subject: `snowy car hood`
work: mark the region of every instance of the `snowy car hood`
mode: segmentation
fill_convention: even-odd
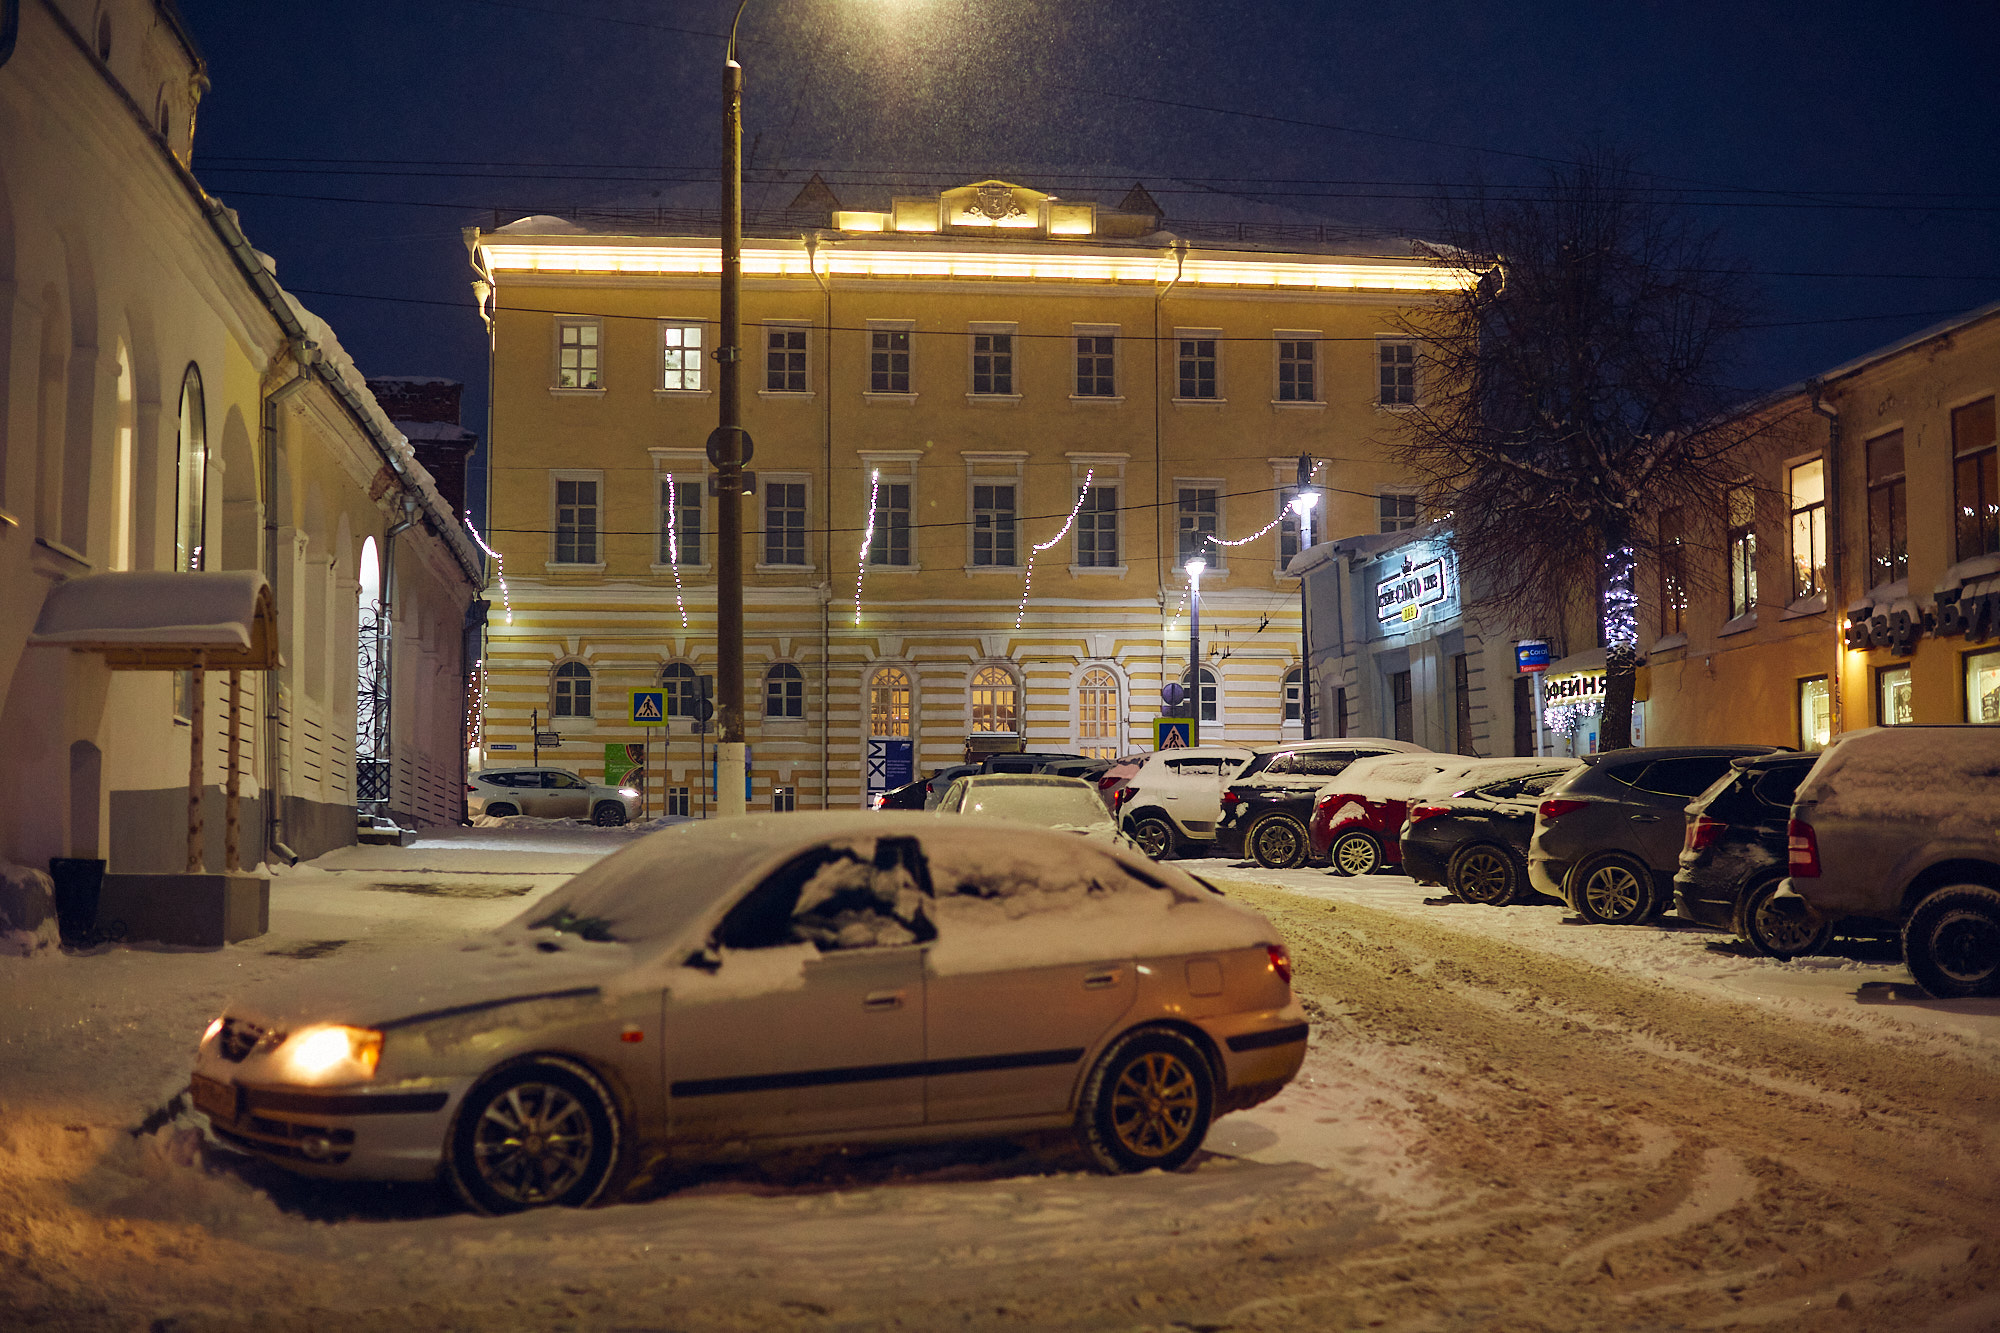
[[[325,960],[310,976],[249,990],[225,1008],[226,1015],[250,1018],[266,1026],[289,1026],[307,1022],[336,1022],[375,1027],[518,1000],[607,987],[641,960],[639,952],[627,944],[586,942],[577,938],[509,928],[450,945]]]

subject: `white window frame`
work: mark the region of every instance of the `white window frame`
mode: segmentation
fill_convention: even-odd
[[[1417,353],[1417,340],[1402,334],[1377,333],[1371,369],[1372,383],[1372,400],[1378,411],[1410,411],[1422,402],[1424,388],[1420,357]],[[1406,403],[1387,403],[1382,400],[1381,370],[1383,349],[1391,345],[1408,346],[1411,350],[1411,401]]]
[[[965,735],[1026,736],[1027,698],[1023,674],[1017,664],[1003,659],[983,659],[972,666],[966,677],[965,696],[966,700]],[[1014,728],[1006,731],[979,731],[975,725],[977,706],[974,697],[975,682],[981,674],[989,669],[1004,672],[1012,682],[1013,696]]]
[[[1226,495],[1228,488],[1225,480],[1217,478],[1197,478],[1175,477],[1173,481],[1173,501],[1169,511],[1173,517],[1174,564],[1176,569],[1184,568],[1187,555],[1180,550],[1180,493],[1182,489],[1213,490],[1215,494],[1216,537],[1219,541],[1228,538]],[[1228,555],[1230,548],[1216,544],[1204,558],[1208,561],[1203,578],[1225,575],[1228,571]]]
[[[1070,571],[1073,576],[1124,576],[1128,571],[1128,542],[1130,534],[1122,512],[1124,469],[1130,454],[1071,451],[1065,454],[1071,465],[1072,483],[1067,492],[1068,503],[1075,506],[1078,492],[1089,477],[1092,488],[1109,488],[1113,494],[1113,511],[1117,515],[1116,562],[1108,566],[1097,565],[1087,566],[1077,563],[1076,558],[1081,537],[1082,512],[1078,509],[1075,527],[1066,539],[1070,549]],[[1023,550],[1021,557],[1025,562],[1026,554]]]
[[[707,368],[712,322],[692,318],[668,317],[657,321],[655,333],[655,395],[664,398],[705,399],[711,395],[710,380]],[[694,357],[695,386],[691,387],[670,387],[665,381],[666,336],[669,330],[683,330],[694,329],[701,339]]]
[[[868,571],[911,572],[922,569],[920,503],[916,474],[922,450],[858,451],[862,466],[864,507],[871,482],[869,474],[879,472],[879,482],[884,487],[894,484],[908,485],[910,500],[909,561],[908,565],[874,564],[872,543]]]
[[[1083,682],[1092,672],[1103,671],[1109,675],[1113,683],[1113,714],[1110,744],[1115,758],[1127,753],[1129,682],[1117,663],[1106,660],[1088,660],[1074,670],[1071,692],[1075,702],[1071,710],[1073,747],[1079,753],[1088,753],[1090,746],[1083,733]]]
[[[1123,390],[1125,371],[1119,324],[1072,324],[1068,348],[1067,374],[1070,400],[1077,404],[1117,405],[1124,401]],[[1113,393],[1109,395],[1084,395],[1077,392],[1077,373],[1079,352],[1075,340],[1086,336],[1110,337],[1112,341],[1112,381]]]
[[[1309,703],[1305,688],[1305,671],[1301,664],[1294,662],[1281,673],[1279,684],[1280,722],[1283,733],[1288,737],[1294,732],[1303,733],[1304,719]],[[1289,696],[1294,687],[1298,693],[1296,702],[1299,709],[1299,717],[1285,716],[1294,702]]]
[[[597,397],[604,395],[606,375],[603,322],[600,318],[581,316],[556,316],[552,326],[551,370],[550,391],[555,396]],[[594,331],[597,356],[596,375],[597,383],[590,385],[564,386],[562,382],[563,368],[564,330],[589,328]]]
[[[566,655],[550,665],[548,676],[548,696],[550,725],[552,729],[563,729],[563,723],[572,728],[594,724],[595,709],[599,694],[597,670],[587,661],[575,655]],[[590,686],[590,708],[583,714],[558,714],[556,710],[558,678],[562,668],[571,665],[582,666]]]
[[[758,391],[760,398],[771,400],[807,400],[815,397],[813,366],[815,332],[811,321],[794,319],[766,319],[758,324],[756,363],[763,384]],[[769,334],[778,330],[803,332],[804,390],[769,388]]]
[[[1018,324],[1013,322],[976,322],[969,325],[966,341],[966,398],[969,403],[984,405],[1016,404],[1022,400],[1020,370],[1020,350]],[[1003,335],[1009,338],[1009,392],[979,392],[975,387],[976,342],[979,335]]]
[[[1327,405],[1325,387],[1324,331],[1318,330],[1281,330],[1273,330],[1271,348],[1271,406],[1283,410],[1323,410]],[[1312,354],[1313,394],[1310,398],[1285,400],[1281,398],[1282,345],[1287,342],[1309,344]]]
[[[1175,405],[1210,406],[1226,404],[1226,342],[1222,330],[1209,328],[1176,328],[1173,332],[1173,345],[1171,349],[1172,401]],[[1213,398],[1185,397],[1181,395],[1180,365],[1182,360],[1180,344],[1184,340],[1195,340],[1212,339],[1215,344],[1215,394]]]
[[[1024,451],[960,451],[966,470],[964,494],[964,571],[969,574],[1018,574],[1025,563],[1027,550],[1021,517],[1025,486],[1024,471],[1028,453]],[[1015,499],[1015,563],[1006,565],[974,563],[975,543],[974,508],[975,486],[1001,484],[1013,486]]]
[[[678,568],[682,574],[709,572],[714,538],[713,527],[707,502],[707,477],[710,467],[702,450],[670,449],[655,447],[648,450],[653,460],[655,469],[653,500],[656,529],[651,551],[656,558],[666,537],[665,527],[658,503],[660,487],[670,472],[678,483],[692,480],[701,487],[703,518],[703,529],[700,548],[702,563],[680,563]],[[675,568],[673,563],[656,561],[651,566],[652,572],[671,576]]]
[[[1830,514],[1827,458],[1823,451],[1815,451],[1785,461],[1782,470],[1786,515],[1787,592],[1790,609],[1805,611],[1823,605],[1827,594],[1826,582],[1829,570]],[[1818,521],[1820,557],[1817,569],[1819,585],[1814,591],[1802,593],[1798,590],[1797,522],[1800,515],[1812,513],[1816,508]],[[1820,463],[1821,499],[1814,505],[1798,507],[1794,487],[1794,472],[1815,463]]]
[[[1215,661],[1203,660],[1198,665],[1214,677],[1216,689],[1216,716],[1212,718],[1202,717],[1200,721],[1202,728],[1214,727],[1218,730],[1216,736],[1205,743],[1223,744],[1221,730],[1227,723],[1226,707],[1228,698],[1223,670]],[[1200,708],[1199,690],[1191,688],[1192,683],[1198,681],[1199,677],[1184,665],[1175,679],[1181,684],[1184,690],[1189,690],[1198,717]],[[1183,653],[1186,645],[1182,644]]]
[[[802,664],[787,658],[767,662],[763,670],[761,684],[764,704],[763,721],[767,724],[780,726],[801,725],[807,721],[807,685],[810,679]],[[799,686],[799,713],[774,714],[769,710],[770,686],[775,672],[782,667],[787,667],[796,672]]]
[[[866,320],[868,340],[865,350],[868,358],[864,367],[863,398],[868,403],[877,405],[906,406],[914,404],[917,398],[916,320],[910,319],[871,319]],[[874,339],[877,333],[900,333],[908,335],[906,390],[877,390],[873,384]]]
[[[800,471],[763,473],[759,475],[757,552],[756,573],[805,573],[815,571],[813,533],[811,529],[814,497],[812,473]],[[804,513],[807,519],[804,544],[805,562],[797,564],[773,564],[767,562],[768,546],[765,525],[768,521],[768,486],[773,483],[804,485]]]
[[[545,567],[548,571],[569,573],[602,572],[605,568],[606,496],[603,471],[595,469],[550,469],[546,510],[549,521],[549,534]],[[589,482],[596,486],[596,522],[594,534],[594,547],[598,559],[592,562],[564,562],[557,559],[559,519],[559,482]]]

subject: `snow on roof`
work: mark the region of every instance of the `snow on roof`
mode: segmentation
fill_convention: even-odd
[[[134,665],[162,655],[158,650],[195,649],[213,655],[213,665],[274,666],[269,585],[260,571],[246,570],[202,572],[112,572],[69,580],[49,590],[30,641],[31,645],[132,651],[114,654],[114,665]],[[271,662],[247,660],[260,655],[259,649],[268,650]]]
[[[473,432],[456,423],[444,422],[406,421],[398,420],[393,423],[410,441],[462,441],[476,438]]]
[[[448,377],[415,375],[374,375],[368,377],[368,382],[404,385],[441,385],[462,384],[462,382]]]

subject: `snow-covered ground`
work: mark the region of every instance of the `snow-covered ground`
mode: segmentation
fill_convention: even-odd
[[[239,986],[309,975],[329,958],[449,939],[495,925],[640,832],[508,819],[499,827],[428,831],[411,846],[350,848],[274,877],[270,934],[216,951],[107,946],[87,952],[0,960],[0,1327],[87,1328],[1404,1328],[1408,1329],[1742,1327],[2000,1329],[2000,1224],[1992,1164],[2000,1143],[2000,1002],[1928,1002],[1889,952],[1775,964],[1700,930],[1581,926],[1561,907],[1473,908],[1405,880],[1188,862],[1276,921],[1292,944],[1315,1038],[1300,1080],[1272,1103],[1219,1121],[1196,1168],[1178,1175],[1111,1179],[1086,1173],[1061,1144],[946,1148],[777,1162],[651,1182],[614,1207],[495,1220],[462,1215],[429,1189],[335,1188],[301,1182],[205,1143],[191,1118],[169,1114],[202,1028]]]

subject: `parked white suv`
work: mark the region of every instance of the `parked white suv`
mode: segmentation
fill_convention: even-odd
[[[1250,749],[1234,746],[1199,746],[1159,751],[1149,756],[1124,787],[1118,789],[1116,813],[1122,828],[1148,856],[1162,860],[1175,855],[1205,855],[1213,845],[1220,816],[1222,792],[1252,756]]]
[[[635,788],[592,785],[571,770],[546,767],[513,767],[485,770],[472,776],[466,794],[469,817],[518,815],[583,819],[600,826],[622,826],[637,814],[639,793]]]

